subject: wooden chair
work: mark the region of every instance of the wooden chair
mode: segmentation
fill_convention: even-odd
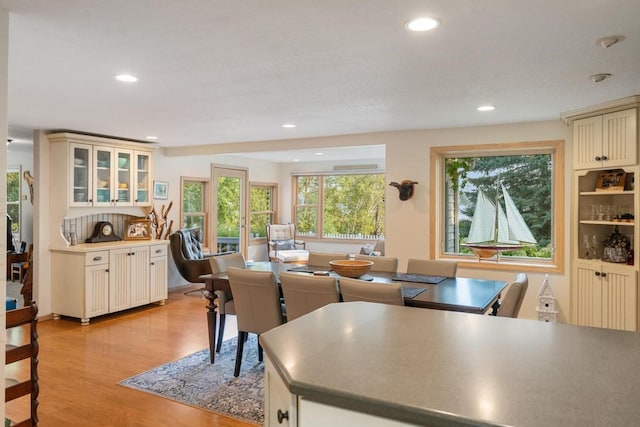
[[[449,277],[455,277],[457,270],[457,262],[453,261],[418,259],[412,258],[408,260],[407,273],[412,274],[418,274]]]
[[[287,321],[290,321],[326,305],[332,303],[339,302],[339,295],[336,278],[329,276],[317,276],[295,273],[281,272],[279,278],[286,308]]]
[[[528,276],[524,273],[519,273],[517,276],[515,281],[510,285],[506,295],[502,302],[497,314],[498,317],[508,317],[517,318],[528,286]]]
[[[236,312],[232,294],[224,291],[215,291],[218,301],[217,305],[218,307],[219,320],[218,335],[216,347],[216,352],[220,352],[224,334],[226,314],[236,315]],[[246,268],[246,262],[242,253],[233,253],[209,257],[212,273],[220,273],[228,271],[228,267]]]
[[[371,271],[389,272],[396,273],[398,266],[398,258],[394,257],[374,256],[356,254],[355,260],[363,260],[370,261],[374,263],[372,267],[371,266]]]
[[[307,265],[317,267],[330,268],[329,261],[337,260],[348,259],[348,253],[332,253],[314,252],[310,252],[309,255]]]
[[[280,301],[280,292],[273,272],[258,271],[231,267],[227,271],[235,305],[238,328],[237,350],[234,377],[239,376],[242,360],[244,343],[249,333],[261,334],[280,325],[285,322]],[[258,343],[258,351],[259,361],[263,361],[263,350]]]
[[[381,284],[356,279],[340,277],[339,282],[339,286],[343,301],[346,302],[361,301],[381,303],[395,305],[404,305],[404,300],[401,285],[397,283]]]
[[[19,427],[34,427],[38,425],[38,418],[37,413],[39,392],[37,366],[38,366],[38,352],[37,315],[38,309],[36,303],[31,300],[30,305],[23,308],[14,310],[10,310],[6,312],[6,330],[9,337],[12,329],[28,325],[29,331],[28,335],[29,339],[27,343],[13,344],[7,343],[5,353],[5,363],[8,365],[26,359],[30,359],[30,376],[29,380],[19,381],[5,377],[5,403],[30,394],[30,417],[20,421],[13,421],[10,426]],[[25,336],[20,332],[15,335]]]

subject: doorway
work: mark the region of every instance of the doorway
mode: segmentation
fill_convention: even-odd
[[[212,219],[212,247],[217,253],[230,251],[241,252],[246,258],[247,254],[248,206],[248,170],[244,168],[236,168],[213,164],[212,169],[212,190],[213,194]]]

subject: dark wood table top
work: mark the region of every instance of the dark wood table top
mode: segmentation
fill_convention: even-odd
[[[380,283],[399,283],[404,287],[423,288],[427,290],[412,298],[405,298],[405,305],[409,306],[480,314],[486,312],[498,299],[501,293],[508,284],[503,281],[498,281],[458,277],[448,278],[437,284],[427,284],[392,280],[396,273],[391,273],[370,271],[367,275],[372,278],[371,282]],[[221,290],[231,292],[227,274],[220,273],[200,276],[204,281],[208,291]],[[273,271],[278,279],[280,272],[300,267],[300,265],[270,262],[257,262],[248,264],[247,268],[260,271]],[[309,271],[326,270],[326,267],[319,267],[309,266]],[[339,276],[333,272],[329,273],[336,276],[339,282]],[[311,274],[300,272],[296,274]]]

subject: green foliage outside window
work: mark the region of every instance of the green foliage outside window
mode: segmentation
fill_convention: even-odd
[[[250,222],[251,238],[266,238],[266,228],[267,224],[273,223],[274,202],[273,199],[274,186],[260,185],[251,185],[250,194],[250,211],[251,209]]]
[[[240,204],[241,188],[241,179],[230,177],[219,177],[217,185],[217,206],[218,212],[217,221],[217,237],[239,237],[241,208]]]
[[[7,177],[7,212],[12,220],[12,233],[16,234],[20,232],[20,180],[21,176],[19,171],[8,171],[6,175]]]
[[[353,174],[355,175],[300,176],[296,177],[297,203],[295,212],[298,235],[318,236],[320,213],[322,221],[322,238],[367,239],[374,239],[384,235],[385,202],[384,204],[385,191],[384,174]]]
[[[183,220],[182,228],[200,228],[206,236],[207,231],[205,228],[205,216],[206,216],[204,204],[205,198],[205,186],[203,182],[190,181],[185,181],[183,184],[183,198],[182,202]]]

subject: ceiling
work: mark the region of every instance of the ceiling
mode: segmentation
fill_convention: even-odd
[[[9,136],[17,142],[30,141],[33,129],[65,129],[139,140],[154,134],[161,147],[276,140],[396,130],[442,128],[559,119],[560,113],[640,93],[640,0],[428,0],[215,0],[0,0],[0,7],[10,10],[10,37],[8,102]],[[410,33],[403,26],[410,18],[428,15],[441,19],[441,27],[427,33]],[[607,49],[596,44],[597,38],[621,34],[625,40]],[[140,77],[137,83],[119,83],[113,77],[126,72]],[[588,77],[595,73],[611,73],[612,77],[597,84]],[[480,113],[475,108],[484,104],[496,105],[496,111]],[[283,123],[296,123],[296,128],[282,128]]]

